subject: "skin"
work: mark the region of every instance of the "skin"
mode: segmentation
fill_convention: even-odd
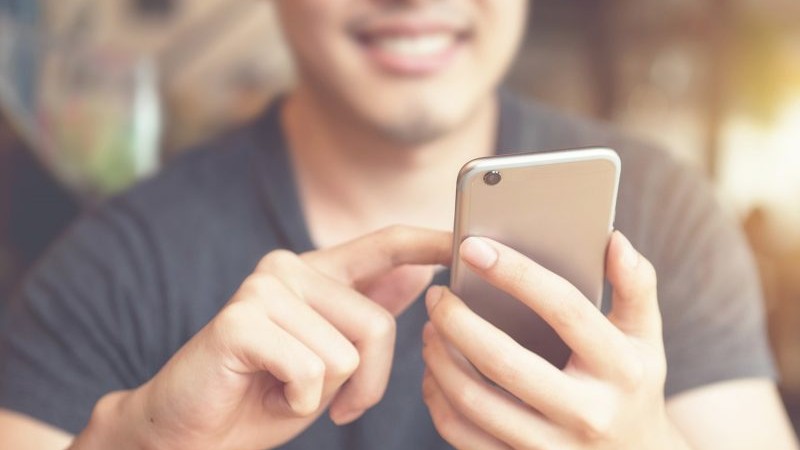
[[[487,239],[471,238],[461,244],[462,259],[483,278],[513,295],[539,314],[574,351],[563,371],[524,348],[474,313],[446,288],[436,287],[429,289],[426,301],[430,318],[424,333],[425,349],[423,353],[428,369],[424,382],[425,399],[443,436],[458,447],[490,448],[629,449],[687,449],[687,444],[669,421],[662,393],[666,376],[666,363],[661,335],[661,321],[656,297],[654,268],[616,231],[610,244],[607,259],[608,277],[614,288],[613,309],[607,318],[572,285],[512,249]],[[483,408],[499,411],[498,415],[486,414]]]
[[[268,253],[217,316],[176,353],[153,379],[136,390],[109,394],[98,403],[88,428],[72,443],[74,449],[108,448],[110,442],[115,442],[114,448],[221,449],[252,449],[276,447],[292,439],[328,409],[334,423],[350,423],[379,401],[385,389],[391,365],[395,335],[394,318],[427,287],[433,272],[429,265],[446,264],[450,256],[450,233],[394,226],[336,247],[300,255],[281,250]]]
[[[134,390],[109,393],[98,402],[87,427],[76,438],[25,416],[0,410],[0,430],[4,443],[14,449],[97,448],[246,449],[271,448],[291,440],[327,411],[334,423],[349,423],[379,401],[385,390],[394,342],[394,319],[429,283],[433,265],[448,263],[451,234],[429,230],[451,228],[454,177],[463,161],[491,153],[496,132],[497,108],[494,92],[519,43],[528,4],[521,0],[397,0],[288,0],[277,2],[288,39],[298,62],[299,82],[286,99],[282,120],[292,154],[301,200],[313,240],[322,250],[300,255],[281,250],[269,253],[215,318],[190,339],[149,382]],[[425,327],[425,399],[438,432],[457,448],[693,449],[796,449],[771,380],[741,380],[705,386],[667,400],[663,396],[665,365],[653,269],[620,235],[615,235],[608,256],[609,278],[618,293],[611,316],[603,317],[566,282],[510,249],[488,241],[491,264],[467,242],[461,250],[466,263],[492,283],[507,290],[548,320],[576,353],[563,372],[521,348],[465,308],[461,301],[443,288],[430,289],[427,297],[431,323]],[[449,63],[434,71],[396,70],[366,54],[352,33],[429,20],[450,20],[468,36]],[[384,227],[401,222],[418,227]]]
[[[523,34],[527,3],[521,0],[499,1],[397,1],[307,0],[278,2],[280,16],[299,69],[299,82],[287,99],[282,120],[291,145],[305,213],[313,239],[320,246],[332,245],[394,223],[441,229],[452,228],[455,175],[465,161],[492,153],[496,134],[497,106],[493,92],[510,65]],[[425,75],[398,75],[367,57],[353,35],[355,30],[377,28],[391,21],[435,22],[444,18],[471,36],[445,70]],[[306,132],[313,123],[314,134]]]
[[[615,232],[609,245],[606,264],[608,279],[614,288],[613,308],[606,318],[573,285],[510,248],[488,239],[472,237],[461,243],[460,256],[468,266],[487,281],[509,293],[538,313],[574,351],[563,371],[523,347],[476,314],[445,287],[430,287],[425,300],[431,321],[425,325],[423,355],[427,366],[423,383],[424,398],[439,433],[455,447],[463,449],[707,449],[798,448],[773,390],[765,380],[742,380],[703,387],[666,402],[662,394],[666,377],[666,362],[656,290],[656,275],[652,266],[621,233]]]

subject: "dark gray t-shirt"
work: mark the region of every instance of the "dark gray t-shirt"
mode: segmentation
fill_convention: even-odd
[[[279,107],[273,106],[259,119],[189,153],[156,176],[81,218],[36,266],[7,310],[0,342],[0,406],[26,414],[76,434],[85,426],[96,400],[108,391],[135,388],[151,378],[175,351],[215,315],[266,252],[280,247],[302,252],[312,248],[296,190],[279,121]],[[598,125],[563,116],[540,105],[524,103],[503,94],[497,146],[499,152],[602,145],[617,149],[623,165],[616,224],[657,268],[668,365],[667,396],[713,382],[742,377],[774,377],[774,371],[764,326],[760,291],[752,260],[740,232],[724,217],[705,182],[665,154]],[[354,424],[339,429],[325,416],[284,448],[295,449],[425,449],[448,448],[435,431],[421,397],[421,329],[426,319],[424,304],[418,301],[398,319],[397,350],[390,383],[383,401]]]

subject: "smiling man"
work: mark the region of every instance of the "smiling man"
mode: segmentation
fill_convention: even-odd
[[[258,449],[262,448],[319,449],[551,448],[556,449],[796,449],[776,391],[755,270],[740,233],[726,221],[705,185],[663,153],[600,127],[497,92],[522,35],[527,1],[439,0],[435,1],[285,0],[277,3],[298,66],[299,82],[257,120],[195,150],[160,174],[80,219],[32,272],[8,311],[0,348],[0,428],[4,447],[16,449]],[[461,255],[473,270],[543,316],[574,351],[566,369],[558,370],[477,316],[445,287],[431,286],[424,302],[417,299],[430,283],[436,266],[449,263],[451,233],[452,227],[455,175],[466,160],[499,152],[577,147],[602,144],[618,150],[625,168],[617,211],[617,228],[608,249],[609,310],[604,315],[561,278],[502,244],[475,237],[462,242]],[[444,284],[448,275],[439,271],[433,283]]]

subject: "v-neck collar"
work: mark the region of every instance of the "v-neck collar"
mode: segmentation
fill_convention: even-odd
[[[292,166],[288,145],[281,125],[281,113],[284,101],[281,96],[273,102],[255,125],[255,144],[257,148],[253,172],[262,197],[265,203],[267,216],[285,248],[298,253],[310,251],[315,248],[309,233],[307,223],[302,210],[298,187]]]
[[[302,208],[299,190],[292,165],[288,143],[282,128],[281,113],[285,101],[282,97],[272,102],[263,115],[254,123],[256,152],[253,173],[264,202],[267,216],[277,233],[283,247],[298,253],[310,251],[315,249]],[[518,101],[502,89],[498,94],[499,107],[498,124],[495,141],[494,154],[503,154],[521,151],[522,139],[522,115]]]

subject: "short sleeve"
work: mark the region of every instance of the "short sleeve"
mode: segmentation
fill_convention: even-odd
[[[708,184],[698,174],[675,163],[661,160],[658,172],[652,173],[642,183],[643,202],[635,228],[641,250],[654,264],[658,277],[658,294],[664,325],[664,338],[668,368],[665,395],[670,396],[693,388],[733,379],[759,377],[776,378],[776,372],[768,342],[761,287],[752,255],[741,231],[721,208]]]
[[[75,434],[85,427],[96,401],[107,392],[135,387],[144,382],[155,363],[146,351],[148,340],[158,339],[154,323],[145,316],[154,317],[153,305],[142,299],[154,297],[159,285],[150,266],[158,260],[148,252],[148,244],[134,222],[112,208],[106,208],[83,218],[67,232],[31,272],[5,311],[0,339],[0,407],[27,415]],[[151,265],[136,262],[151,260]]]

